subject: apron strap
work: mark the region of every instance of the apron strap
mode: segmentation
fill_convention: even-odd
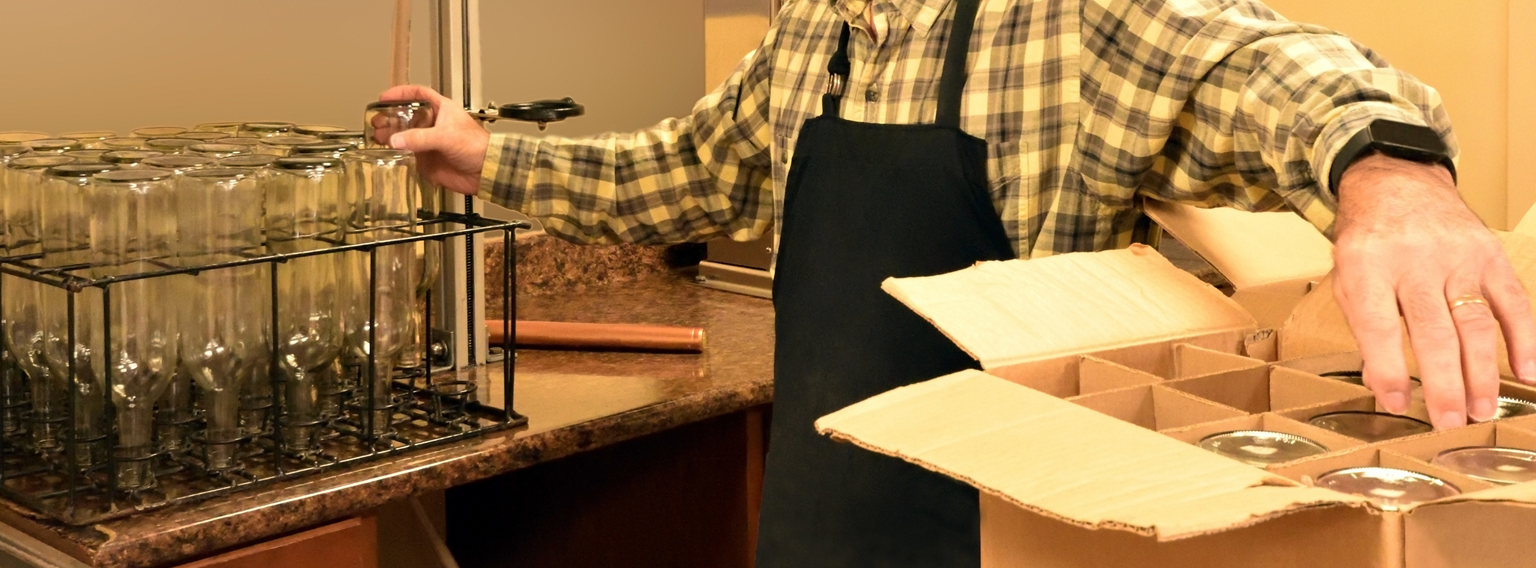
[[[980,0],[956,0],[956,9],[946,49],[940,85],[936,124],[959,129],[964,87],[968,79],[967,62],[971,38]]]
[[[829,61],[827,68],[830,74],[827,90],[822,99],[823,116],[832,117],[839,117],[841,99],[845,93],[848,79],[851,72],[851,65],[848,55],[848,47],[851,26],[844,22],[839,40],[838,48]]]
[[[981,0],[956,0],[956,11],[946,47],[941,77],[936,125],[959,128],[964,87],[968,79],[967,64],[970,42],[978,9]],[[851,26],[845,22],[841,30],[837,50],[830,59],[827,68],[830,75],[828,86],[822,98],[822,116],[838,117],[842,98],[846,91],[851,68],[848,51]]]

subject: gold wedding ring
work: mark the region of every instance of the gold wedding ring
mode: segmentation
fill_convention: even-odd
[[[1449,306],[1449,310],[1453,311],[1460,306],[1471,304],[1481,304],[1487,306],[1488,304],[1487,300],[1480,295],[1474,294],[1468,294],[1456,298],[1450,301]]]

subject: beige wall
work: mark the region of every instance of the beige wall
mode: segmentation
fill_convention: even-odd
[[[1530,0],[1264,0],[1289,19],[1324,25],[1343,32],[1383,54],[1389,61],[1440,90],[1457,130],[1463,152],[1460,165],[1462,195],[1471,207],[1490,227],[1512,228],[1536,199],[1536,188],[1527,183],[1521,166],[1536,155],[1536,143],[1519,133],[1536,132],[1536,110],[1529,105],[1536,90],[1536,37],[1536,8]]]

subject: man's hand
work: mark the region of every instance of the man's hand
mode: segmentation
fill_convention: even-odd
[[[472,195],[477,193],[490,135],[455,102],[426,87],[412,85],[391,88],[380,96],[380,101],[430,100],[436,111],[436,124],[430,128],[412,129],[393,134],[388,141],[389,146],[414,152],[417,158],[418,169],[430,180],[457,193]]]
[[[1336,225],[1336,297],[1359,344],[1364,364],[1364,378],[1385,410],[1400,414],[1409,408],[1411,387],[1403,354],[1401,316],[1406,322],[1433,424],[1440,429],[1466,425],[1468,417],[1481,422],[1495,416],[1499,393],[1498,334],[1502,328],[1512,368],[1521,382],[1536,382],[1536,325],[1527,296],[1498,240],[1463,203],[1447,169],[1373,154],[1347,168],[1339,184],[1339,213]]]

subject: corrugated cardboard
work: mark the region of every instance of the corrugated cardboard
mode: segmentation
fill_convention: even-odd
[[[826,435],[927,467],[982,490],[983,567],[1044,566],[1367,566],[1374,567],[1513,566],[1536,558],[1536,542],[1512,532],[1502,536],[1521,542],[1490,545],[1495,538],[1461,528],[1491,518],[1536,522],[1536,483],[1478,491],[1396,513],[1380,512],[1360,498],[1308,486],[1310,476],[1344,464],[1381,464],[1440,472],[1410,452],[1365,444],[1264,471],[1208,453],[1171,434],[1243,419],[1244,412],[1276,409],[1276,403],[1299,408],[1258,420],[1303,420],[1327,405],[1375,405],[1363,389],[1316,377],[1325,365],[1358,366],[1358,356],[1324,357],[1259,366],[1241,355],[1261,344],[1285,345],[1312,331],[1295,318],[1279,334],[1258,334],[1257,321],[1235,302],[1168,263],[1148,247],[986,264],[939,277],[887,280],[883,288],[922,315],[980,360],[985,371],[967,371],[885,393],[822,418],[816,425]],[[1223,398],[1223,388],[1238,394],[1226,400],[1191,404],[1186,398]],[[1451,473],[1444,476],[1480,490],[1488,486]],[[1215,375],[1188,376],[1189,369],[1213,366]],[[1536,421],[1511,421],[1502,429],[1527,428]],[[1451,535],[1477,540],[1476,551]],[[1210,380],[1210,376],[1228,376],[1230,385]]]

